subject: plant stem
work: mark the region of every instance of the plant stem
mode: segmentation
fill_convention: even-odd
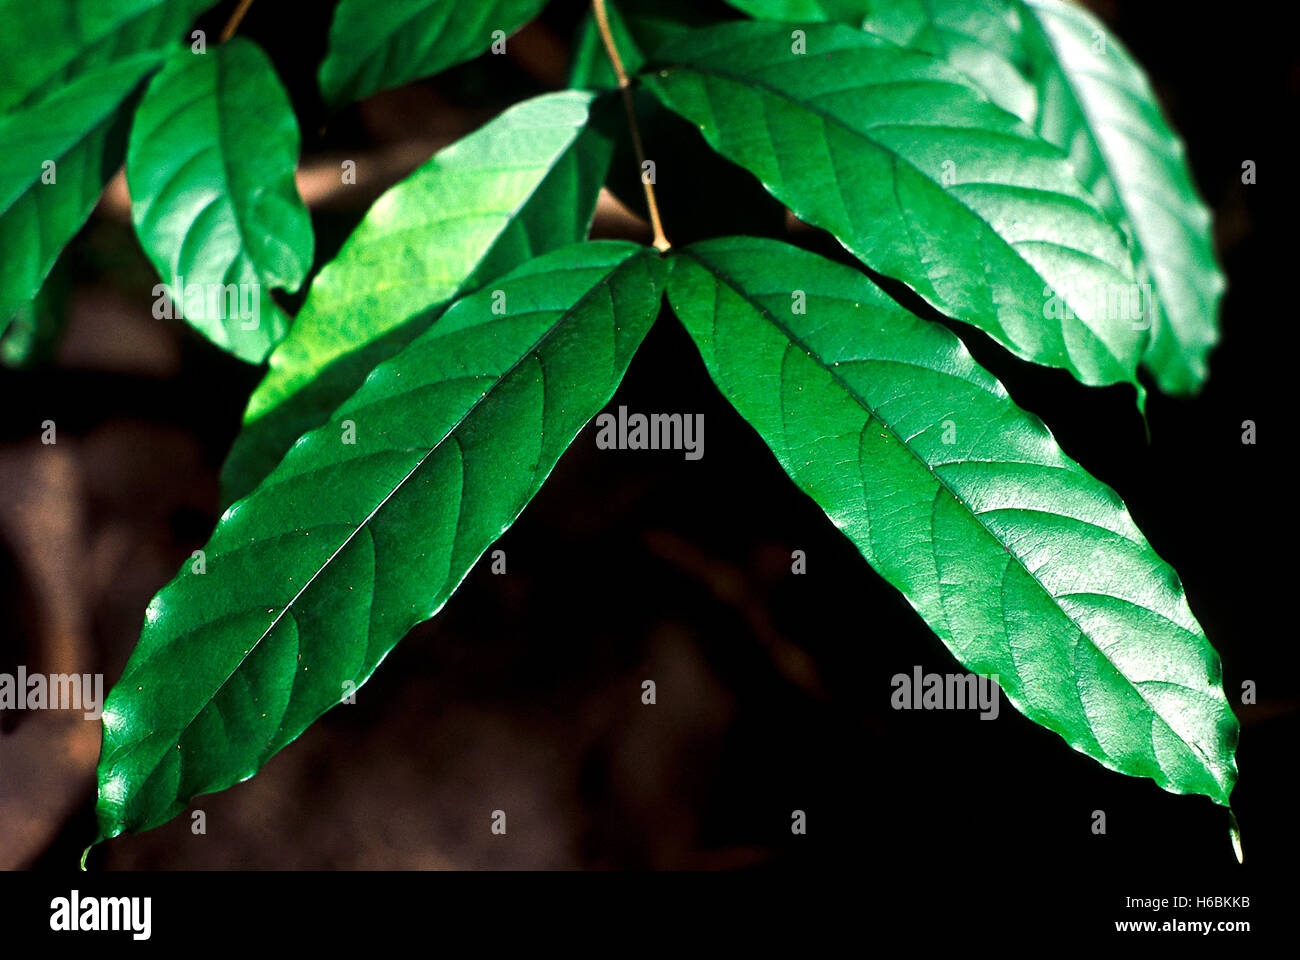
[[[240,23],[254,0],[240,0],[238,5],[227,22],[221,33],[219,41],[223,43],[229,40],[236,32]]]
[[[662,253],[672,247],[664,232],[660,216],[653,185],[646,177],[644,148],[636,118],[630,82],[610,29],[605,0],[592,0],[594,18],[603,43],[617,77],[629,123],[631,136],[646,197],[646,201],[654,236],[653,246]]]

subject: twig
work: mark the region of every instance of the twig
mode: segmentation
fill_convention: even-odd
[[[254,0],[241,0],[227,22],[220,35],[219,42],[223,43],[229,40],[235,33],[253,1]]]
[[[631,135],[645,193],[647,206],[654,235],[653,246],[662,252],[668,250],[671,246],[664,232],[658,208],[653,185],[646,177],[644,148],[636,118],[630,82],[610,29],[605,0],[592,0],[594,17],[605,48],[617,77],[629,123]]]

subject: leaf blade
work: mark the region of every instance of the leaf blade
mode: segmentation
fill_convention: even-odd
[[[83,74],[109,66],[119,60],[144,51],[163,52],[180,38],[182,30],[218,0],[104,0],[90,5],[74,0],[45,0],[41,3],[30,3],[25,0],[0,0],[0,19],[7,27],[0,35],[0,112],[21,104],[30,105]]]
[[[226,504],[246,494],[267,474],[298,436],[325,421],[338,404],[356,389],[372,369],[411,341],[453,300],[537,255],[586,238],[613,145],[605,126],[604,105],[591,93],[568,92],[541,96],[514,106],[479,130],[443,150],[378,199],[335,258],[319,272],[288,335],[271,354],[268,373],[250,398],[243,426],[221,475]]]
[[[244,780],[327,709],[359,687],[411,626],[435,615],[488,545],[517,517],[578,431],[608,400],[658,311],[666,265],[652,252],[632,244],[603,241],[576,245],[539,257],[500,281],[508,310],[499,315],[491,290],[468,296],[395,358],[380,366],[328,424],[305,436],[259,489],[227,511],[205,550],[207,571],[202,576],[187,566],[150,604],[140,642],[105,704],[99,804],[100,839],[156,825],[175,815],[189,798]],[[356,443],[340,442],[351,422]]]
[[[1225,806],[1237,774],[1233,757],[1238,729],[1221,687],[1221,663],[1189,609],[1178,576],[1154,553],[1115,493],[1066,457],[1042,423],[1019,409],[949,331],[906,313],[858,273],[776,241],[731,237],[689,247],[674,257],[667,295],[722,392],[768,444],[793,480],[814,499],[882,576],[897,587],[961,662],[974,672],[995,674],[1016,708],[1113,770],[1151,778],[1170,792],[1202,793]],[[806,312],[792,311],[792,290],[803,290]],[[952,423],[953,443],[942,440],[947,423]]]
[[[1021,358],[1066,369],[1087,385],[1134,382],[1145,335],[1133,319],[1110,309],[1117,297],[1133,290],[1132,264],[1123,239],[1075,179],[1065,156],[981,96],[967,80],[934,59],[842,25],[805,24],[807,55],[792,51],[789,24],[740,22],[699,30],[664,47],[642,78],[668,106],[699,125],[715,149],[751,171],[800,218],[827,229],[869,267],[904,281],[939,310],[980,327]]]
[[[859,25],[896,43],[938,56],[972,79],[995,103],[1029,123],[1042,138],[1069,152],[1081,182],[1129,240],[1143,285],[1152,332],[1141,361],[1163,391],[1176,394],[1195,393],[1208,376],[1208,356],[1218,340],[1219,302],[1227,284],[1215,256],[1210,213],[1197,193],[1180,141],[1165,116],[1144,71],[1102,21],[1080,4],[1058,0],[850,0],[832,5],[801,0],[738,0],[733,4],[766,19],[808,19]],[[803,7],[799,18],[789,8]]]
[[[273,288],[295,293],[310,270],[314,245],[310,216],[295,183],[300,137],[292,107],[268,57],[253,42],[237,37],[200,56],[180,49],[152,80],[135,116],[127,154],[127,178],[132,200],[132,217],[141,245],[173,294],[176,310],[209,340],[249,363],[259,363],[284,336],[289,322],[270,294]],[[228,284],[239,286],[239,299],[233,312],[226,297],[186,297],[185,288],[205,292]],[[249,307],[256,307],[256,316],[242,316]]]
[[[61,251],[86,221],[121,156],[119,107],[161,59],[150,52],[122,59],[103,69],[87,72],[38,103],[0,115],[0,315],[8,319],[36,296]],[[47,169],[54,176],[53,183],[45,179]]]
[[[0,323],[9,321],[35,297],[61,251],[85,222],[123,155],[122,107],[140,82],[161,63],[182,29],[215,0],[110,0],[92,5],[64,0],[33,4],[17,0],[0,0],[0,19],[7,27],[0,34],[0,223]],[[53,162],[54,183],[44,180],[46,162]]]
[[[1218,311],[1226,280],[1215,257],[1210,212],[1199,197],[1186,162],[1184,147],[1164,116],[1144,71],[1099,19],[1078,5],[1040,0],[1022,0],[1029,23],[1036,27],[1036,77],[1042,104],[1036,125],[1046,140],[1088,151],[1083,179],[1108,212],[1125,227],[1145,279],[1150,280],[1154,294],[1152,333],[1143,361],[1162,389],[1172,393],[1195,393],[1208,377],[1208,355],[1218,341]]]
[[[320,70],[320,86],[326,101],[336,106],[433,74],[479,55],[491,45],[495,30],[509,35],[537,15],[547,0],[389,0],[380,6],[365,0],[343,0],[336,9],[329,36],[329,48]]]

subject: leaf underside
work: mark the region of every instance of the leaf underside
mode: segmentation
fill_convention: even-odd
[[[1239,729],[1221,688],[1221,662],[1190,611],[1178,577],[1141,535],[1118,496],[1064,455],[1042,422],[1016,407],[998,381],[976,364],[953,333],[902,310],[860,273],[775,241],[732,237],[691,246],[674,255],[668,295],[721,391],[762,437],[795,482],[814,499],[884,578],[898,588],[962,663],[977,674],[994,674],[1017,709],[1111,769],[1152,779],[1171,792],[1204,794],[1225,805],[1237,775],[1233,755]],[[792,290],[806,298],[796,310]]]
[[[158,825],[178,813],[192,796],[226,788],[250,776],[322,713],[360,686],[412,626],[435,615],[485,549],[513,522],[582,426],[608,401],[658,311],[666,266],[653,252],[626,242],[597,242],[570,246],[532,261],[498,282],[504,299],[487,290],[465,298],[395,357],[380,366],[327,424],[303,437],[259,489],[226,512],[205,549],[205,573],[188,564],[150,603],[140,641],[105,706],[98,809],[101,839]]]

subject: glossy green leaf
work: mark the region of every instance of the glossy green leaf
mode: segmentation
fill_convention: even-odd
[[[1186,163],[1183,144],[1169,126],[1143,70],[1103,24],[1078,5],[1051,0],[1027,0],[1022,4],[1040,103],[1036,126],[1043,138],[1066,147],[1082,179],[1129,235],[1143,283],[1150,283],[1153,293],[1152,334],[1144,361],[1163,390],[1186,393],[1199,387],[1208,375],[1207,358],[1218,337],[1219,302],[1227,283],[1215,260],[1210,213],[1199,198]]]
[[[85,222],[124,154],[123,104],[149,73],[158,67],[192,18],[212,4],[212,0],[103,0],[92,5],[71,0],[0,0],[0,187],[0,318],[6,321],[28,308],[60,252]]]
[[[473,134],[439,152],[412,175],[379,198],[333,260],[318,273],[287,338],[271,353],[269,373],[251,397],[244,425],[222,473],[226,503],[246,494],[267,474],[298,436],[324,422],[335,408],[360,385],[373,368],[419,335],[448,303],[537,255],[586,238],[612,147],[605,107],[593,94],[569,91],[540,97],[518,104]]]
[[[750,170],[800,218],[828,230],[871,268],[902,280],[944,313],[980,327],[1022,358],[1066,369],[1088,385],[1132,381],[1147,336],[1125,240],[1077,181],[1065,156],[985,98],[961,74],[927,54],[908,50],[845,25],[812,23],[799,27],[806,35],[793,41],[791,24],[738,22],[692,32],[661,49],[642,77],[666,104],[697,124],[719,152]]]
[[[1038,91],[1032,79],[1032,61],[1023,41],[1023,19],[1013,0],[857,0],[862,15],[835,19],[856,25],[896,43],[936,55],[970,77],[993,102],[1032,125],[1038,110]]]
[[[184,30],[204,11],[214,6],[218,0],[38,0],[0,0],[0,111],[46,98],[80,75],[97,71],[141,52],[154,51],[161,55],[183,37]]]
[[[134,225],[145,251],[170,290],[177,312],[217,345],[250,362],[260,363],[289,327],[287,319],[270,294],[273,289],[296,291],[312,267],[313,237],[310,216],[294,182],[300,138],[292,107],[268,57],[253,42],[237,37],[200,55],[180,48],[152,80],[136,112],[129,143],[126,168]]]
[[[481,292],[462,299],[407,349],[379,367],[326,424],[303,437],[256,492],[227,510],[205,548],[203,573],[191,563],[151,601],[139,643],[104,707],[98,810],[101,839],[157,825],[177,814],[191,797],[225,788],[249,777],[323,712],[350,695],[412,626],[435,615],[481,554],[516,519],[580,428],[608,402],[659,309],[666,266],[652,250],[609,241],[574,245],[535,259]]]
[[[1226,284],[1214,254],[1210,213],[1199,198],[1186,163],[1183,145],[1166,120],[1144,71],[1102,22],[1079,4],[1057,0],[848,0],[801,13],[804,18],[855,24],[897,43],[939,56],[976,82],[992,101],[1025,120],[1046,140],[1068,151],[1079,178],[1109,217],[1124,230],[1137,264],[1139,282],[1146,284],[1151,334],[1143,361],[1163,390],[1180,393],[1196,390],[1207,377],[1207,357],[1218,338],[1218,306]],[[735,5],[766,19],[798,19],[783,8],[805,4],[766,0],[734,0]]]
[[[121,157],[122,132],[116,125],[120,104],[158,64],[159,57],[148,53],[118,61],[110,66],[81,75],[35,105],[14,109],[0,116],[0,317],[11,318],[35,297],[62,249],[84,224]]]
[[[340,105],[441,71],[475,57],[489,49],[497,31],[508,36],[538,14],[548,0],[383,0],[340,0],[330,31],[328,52],[320,70],[320,86],[327,102]]]
[[[1140,533],[1119,497],[1064,454],[1041,421],[1019,409],[951,332],[902,310],[858,272],[772,240],[729,237],[685,248],[674,255],[668,295],[723,394],[755,428],[796,483],[815,500],[878,572],[899,589],[968,670],[995,676],[1017,709],[1113,770],[1152,779],[1171,792],[1204,794],[1225,805],[1236,778],[1234,752],[1239,728],[1221,688],[1221,662],[1190,611],[1179,579]]]
[[[861,28],[897,44],[928,52],[940,57],[977,82],[981,90],[997,105],[1030,122],[1035,115],[1036,89],[1027,77],[1028,57],[1023,48],[1019,20],[1012,6],[1014,0],[727,0],[733,6],[761,20],[840,23]]]

